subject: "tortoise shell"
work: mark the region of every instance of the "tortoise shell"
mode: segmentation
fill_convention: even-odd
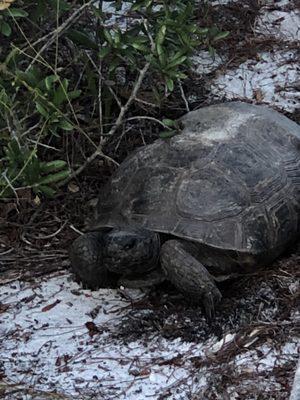
[[[124,225],[141,226],[154,231],[165,233],[203,244],[216,249],[254,255],[267,254],[273,259],[297,236],[299,226],[300,182],[300,126],[279,113],[264,106],[257,106],[239,102],[233,102],[206,107],[189,113],[182,118],[183,129],[181,133],[169,139],[158,140],[139,149],[125,160],[100,194],[93,229],[104,227],[119,227]]]

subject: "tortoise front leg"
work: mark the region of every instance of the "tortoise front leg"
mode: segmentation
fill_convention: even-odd
[[[160,258],[162,267],[166,274],[168,279],[173,283],[175,287],[187,297],[193,301],[198,302],[203,304],[207,317],[211,319],[214,315],[215,309],[215,305],[221,300],[222,296],[216,285],[213,277],[199,261],[189,253],[188,248],[185,248],[184,243],[176,240],[169,240],[162,245]]]
[[[82,282],[84,287],[92,289],[111,287],[116,280],[115,275],[107,270],[103,265],[102,257],[103,239],[104,233],[95,231],[84,234],[76,239],[71,246],[69,252],[72,269],[78,279]]]

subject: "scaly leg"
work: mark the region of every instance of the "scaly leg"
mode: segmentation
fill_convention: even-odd
[[[183,243],[178,240],[169,240],[162,245],[160,256],[162,267],[166,274],[168,279],[172,282],[177,289],[194,302],[201,303],[204,305],[205,313],[209,319],[213,318],[215,311],[215,305],[221,300],[222,296],[216,285],[213,277],[201,263],[193,256],[188,252]]]

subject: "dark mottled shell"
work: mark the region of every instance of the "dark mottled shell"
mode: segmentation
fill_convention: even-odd
[[[95,226],[118,226],[126,224],[142,226],[155,231],[168,233],[216,248],[258,255],[262,253],[275,255],[297,236],[299,225],[300,183],[300,127],[294,122],[275,111],[263,106],[256,106],[238,102],[209,106],[189,113],[182,119],[184,128],[181,134],[167,140],[159,140],[140,149],[124,161],[107,186],[100,193]]]

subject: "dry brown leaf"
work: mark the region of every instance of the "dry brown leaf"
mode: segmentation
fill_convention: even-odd
[[[15,1],[13,0],[0,0],[0,11],[3,10],[4,10],[10,7],[10,5]]]
[[[86,328],[88,329],[88,333],[90,337],[92,337],[97,334],[101,332],[94,322],[93,321],[89,321],[85,323]]]
[[[41,200],[39,196],[37,194],[33,200],[33,203],[37,206],[39,206],[41,204]]]
[[[46,312],[50,310],[55,307],[55,306],[61,302],[61,300],[56,300],[55,302],[42,308],[42,312]]]
[[[10,306],[11,305],[7,304],[0,303],[0,314],[6,312]]]
[[[259,102],[262,102],[264,97],[263,93],[261,89],[255,89],[253,92],[255,100]]]
[[[79,190],[79,188],[75,183],[71,182],[68,185],[68,190],[72,193],[77,193]]]

